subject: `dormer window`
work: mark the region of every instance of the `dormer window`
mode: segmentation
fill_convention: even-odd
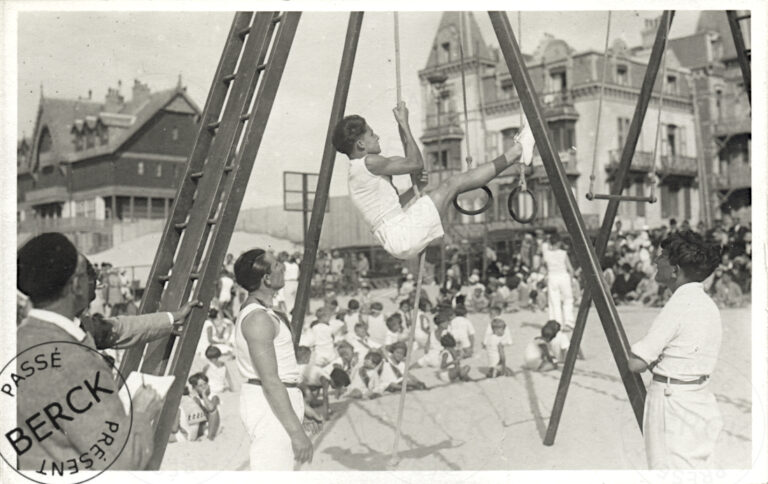
[[[667,75],[666,82],[666,92],[669,93],[673,94],[677,94],[677,76],[673,75]]]
[[[179,132],[177,127],[174,127],[172,130],[172,139],[173,141],[177,141],[179,138]]]
[[[450,42],[445,42],[441,44],[442,52],[442,59],[443,59],[445,63],[447,63],[451,61],[451,46]]]

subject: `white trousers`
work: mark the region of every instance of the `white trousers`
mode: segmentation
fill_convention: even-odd
[[[241,386],[240,407],[240,416],[251,440],[250,451],[250,466],[252,471],[289,471],[294,470],[295,460],[290,438],[287,432],[273,412],[264,394],[261,386],[245,383]],[[293,409],[300,421],[304,419],[304,400],[301,390],[297,388],[287,388],[288,395]]]
[[[718,436],[722,429],[723,422],[716,400],[707,383],[700,385],[678,385],[651,381],[645,403],[643,427],[645,446],[649,469],[704,469],[708,459],[712,453]],[[667,387],[669,394],[664,394]]]
[[[286,309],[290,318],[291,316],[291,312],[295,304],[297,294],[298,282],[297,280],[292,280],[288,281],[285,281],[284,289],[284,294]]]
[[[548,295],[549,319],[558,321],[562,326],[573,327],[574,323],[573,307],[574,303],[570,276],[566,273],[562,274],[550,274],[547,279],[548,285],[547,291]]]

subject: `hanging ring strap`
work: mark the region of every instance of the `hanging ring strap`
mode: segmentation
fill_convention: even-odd
[[[520,173],[519,184],[515,187],[514,187],[507,200],[507,206],[510,216],[519,223],[524,224],[531,223],[535,218],[537,214],[537,201],[532,191],[527,186],[525,175],[525,165],[521,164],[520,167]],[[515,200],[520,196],[518,195],[526,193],[531,197],[532,203],[532,207],[531,214],[527,217],[521,217],[515,210]]]
[[[473,160],[471,156],[467,101],[466,84],[464,68],[465,64],[463,47],[464,43],[463,27],[464,21],[463,12],[459,12],[459,44],[461,79],[463,101],[464,121],[464,126],[467,154],[465,159],[468,169],[472,169],[473,165]],[[458,194],[453,200],[453,204],[456,210],[463,214],[472,216],[481,214],[490,208],[493,203],[493,195],[491,190],[486,186],[482,186],[481,189],[486,193],[487,197],[485,205],[476,210],[468,210],[460,206],[458,199]]]
[[[649,200],[650,203],[654,203],[658,200],[655,195],[656,190],[659,180],[657,173],[657,150],[659,142],[659,138],[661,125],[661,117],[663,106],[665,90],[667,63],[666,58],[670,26],[668,21],[658,28],[665,28],[664,45],[664,50],[662,56],[662,73],[661,90],[659,98],[659,105],[657,115],[657,121],[656,132],[654,140],[654,147],[652,157],[652,163],[651,184]]]
[[[603,69],[599,95],[596,125],[595,131],[592,161],[592,168],[589,185],[589,190],[586,195],[587,199],[592,200],[594,197],[594,186],[596,178],[597,150],[598,144],[597,140],[599,135],[602,107],[608,64],[608,49],[611,21],[611,11],[608,11],[607,27],[606,32],[603,59]]]

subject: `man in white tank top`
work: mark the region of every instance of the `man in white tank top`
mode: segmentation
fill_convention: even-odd
[[[427,183],[422,155],[410,129],[406,104],[402,102],[393,110],[406,156],[381,157],[379,138],[362,117],[355,115],[347,116],[338,123],[334,130],[332,141],[336,150],[347,155],[350,160],[348,183],[350,197],[385,250],[394,257],[405,260],[417,255],[430,243],[443,235],[442,220],[453,200],[458,194],[481,187],[518,160],[530,165],[533,156],[534,138],[527,125],[522,128],[518,141],[501,156],[492,161],[455,175],[445,180],[436,187],[425,192],[423,197],[405,208],[414,195],[413,187],[400,196],[392,183],[392,176],[409,174],[414,186],[423,189]]]
[[[246,381],[241,388],[240,412],[242,420],[251,439],[250,454],[250,470],[293,470],[296,463],[311,462],[314,447],[303,428],[304,402],[302,392],[297,386],[299,373],[290,330],[287,319],[271,309],[275,294],[284,284],[284,264],[262,249],[253,249],[242,254],[235,263],[236,282],[249,292],[236,321],[234,351],[238,368]]]

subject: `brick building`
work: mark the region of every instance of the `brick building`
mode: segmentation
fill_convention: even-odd
[[[33,136],[20,142],[17,151],[17,219],[20,238],[50,230],[67,232],[86,253],[110,247],[113,223],[147,219],[165,219],[170,211],[179,179],[183,175],[188,154],[196,136],[200,110],[180,83],[173,88],[152,93],[147,85],[135,79],[130,100],[126,100],[118,88],[110,88],[103,102],[92,100],[90,93],[86,99],[56,99],[41,94]]]
[[[604,56],[602,52],[590,51],[577,52],[565,41],[547,34],[535,48],[524,46],[527,69],[540,99],[544,117],[588,229],[597,229],[608,202],[587,200],[594,148],[596,144],[595,193],[608,193],[636,104],[656,30],[657,21],[651,21],[643,34],[644,44],[633,49],[617,38],[610,46],[599,132],[595,132]],[[486,44],[472,13],[446,12],[442,17],[426,67],[419,72],[426,115],[424,119],[424,153],[435,181],[462,170],[467,152],[467,138],[464,125],[459,44],[459,20],[464,18],[464,57],[470,154],[474,160],[489,160],[501,154],[519,130],[521,119],[520,104],[505,63],[497,49]],[[660,202],[654,204],[627,202],[621,204],[618,218],[627,229],[661,225],[674,218],[695,223],[702,218],[698,177],[699,167],[691,86],[691,71],[678,58],[674,49],[668,49],[666,59],[666,76],[659,75],[639,140],[625,192],[634,195],[649,195],[651,188],[652,163],[661,90],[664,89],[656,169],[660,181],[655,193]],[[517,173],[508,172],[493,180],[489,187],[494,194],[495,206],[483,214],[472,217],[455,213],[451,232],[462,238],[474,239],[484,234],[499,247],[520,231],[532,229],[512,221],[507,210],[507,197],[517,182]],[[535,194],[539,204],[535,226],[559,230],[565,228],[538,154],[527,174],[528,185]],[[464,196],[464,206],[479,208],[485,201],[485,196],[478,192]],[[434,82],[445,78],[444,85]]]
[[[751,109],[744,85],[732,36],[725,12],[719,11],[704,11],[699,17],[695,33],[688,36],[671,40],[670,45],[683,65],[691,70],[698,109],[700,138],[707,176],[706,184],[709,215],[711,220],[720,218],[725,214],[737,214],[744,221],[751,219]],[[746,46],[750,47],[751,20],[745,19],[740,22]]]

